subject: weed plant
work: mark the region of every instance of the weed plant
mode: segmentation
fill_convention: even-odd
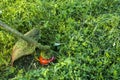
[[[35,57],[27,56],[16,62],[14,67],[11,67],[10,64],[12,48],[15,42],[20,38],[16,39],[17,36],[13,36],[13,34],[9,33],[1,28],[0,29],[0,79],[5,80],[9,79],[12,80],[119,80],[120,78],[120,0],[0,0],[0,20],[11,26],[13,28],[19,31],[24,34],[31,29],[38,26],[41,31],[41,38],[39,42],[44,45],[50,45],[53,50],[57,52],[56,61],[47,66],[42,66],[33,58]],[[54,43],[64,43],[57,47],[53,47]]]

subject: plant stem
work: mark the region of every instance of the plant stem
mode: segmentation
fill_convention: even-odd
[[[15,35],[17,35],[17,36],[31,44],[31,43],[37,47],[42,50],[50,49],[50,47],[46,45],[44,46],[39,43],[38,42],[34,40],[29,37],[25,36],[21,33],[18,31],[14,29],[13,29],[6,24],[1,21],[0,22],[0,26],[2,26],[2,28],[3,28],[9,32]]]

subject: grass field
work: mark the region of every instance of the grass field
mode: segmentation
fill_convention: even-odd
[[[0,20],[17,30],[24,34],[25,33],[35,27],[39,27],[41,34],[39,42],[44,45],[49,45],[52,50],[56,51],[57,54],[53,54],[56,58],[55,62],[52,63],[47,66],[41,66],[38,61],[36,61],[33,55],[26,56],[21,58],[15,62],[15,67],[10,66],[11,56],[12,49],[14,45],[19,38],[10,33],[6,31],[0,27],[0,79],[3,80],[59,80],[120,80],[120,0],[0,0]],[[55,42],[56,43],[63,43],[57,47],[53,46]]]

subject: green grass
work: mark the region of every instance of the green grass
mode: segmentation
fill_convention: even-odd
[[[52,49],[56,51],[57,53],[56,57],[56,61],[47,66],[42,66],[34,59],[33,55],[27,56],[22,58],[15,62],[15,66],[11,68],[10,64],[12,48],[16,41],[17,41],[16,36],[8,32],[1,28],[0,29],[0,79],[4,80],[8,79],[13,80],[50,80],[48,79],[55,80],[60,80],[58,79],[65,80],[88,80],[92,79],[97,80],[109,80],[111,79],[116,80],[120,79],[120,4],[120,0],[34,0],[27,1],[25,0],[4,0],[0,2],[0,20],[1,20],[9,25],[13,28],[23,33],[25,33],[34,27],[39,27],[41,31],[41,40],[38,41],[44,45],[50,45]],[[64,43],[56,48],[52,45],[57,42]]]

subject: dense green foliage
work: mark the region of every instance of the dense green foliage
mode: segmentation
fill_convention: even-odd
[[[35,61],[33,57],[28,57],[21,60],[17,63],[15,67],[11,67],[9,66],[11,56],[12,48],[16,41],[16,37],[4,30],[4,29],[0,28],[0,79],[5,80],[3,79],[20,80],[50,80],[48,79],[55,80],[60,80],[58,79],[67,80],[85,80],[89,79],[102,80],[108,80],[113,79],[115,80],[120,79],[120,0],[27,0],[0,0],[0,20],[1,20],[9,25],[13,28],[23,33],[26,32],[34,27],[39,27],[41,31],[41,38],[40,43],[50,45],[53,50],[57,51],[56,62],[49,65],[45,67],[44,66],[40,66],[39,62]],[[62,45],[57,47],[57,49],[52,45],[57,42],[62,43]],[[29,63],[28,65],[22,64],[24,62]]]

